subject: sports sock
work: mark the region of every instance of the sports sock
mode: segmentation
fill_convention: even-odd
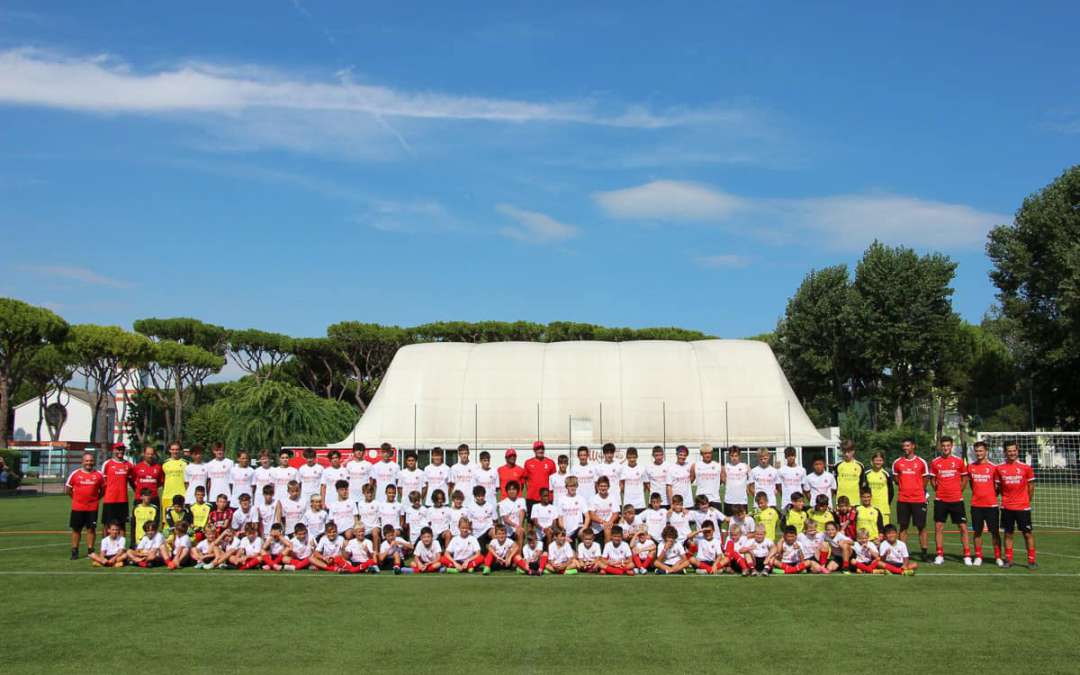
[[[983,554],[982,547],[981,543],[977,543],[976,545],[975,543],[975,557],[981,559]]]
[[[937,546],[936,551],[936,555],[939,556],[943,556],[943,547],[941,546]]]
[[[994,555],[995,559],[1000,559],[1001,557],[1001,548],[999,545],[995,545],[994,548]]]
[[[1006,546],[1005,553],[1005,557],[1006,561],[1011,563],[1013,560],[1013,546]]]
[[[963,546],[964,557],[970,557],[971,553],[971,549],[969,544],[965,543]]]
[[[1034,546],[1028,549],[1027,554],[1028,563],[1030,564],[1036,562],[1036,550]]]

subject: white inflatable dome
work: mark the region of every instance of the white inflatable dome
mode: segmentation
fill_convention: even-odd
[[[528,447],[538,438],[550,446],[597,445],[606,442],[644,447],[660,444],[770,446],[825,446],[829,442],[819,434],[799,403],[767,343],[744,340],[705,340],[693,342],[670,341],[525,343],[521,342],[469,343],[430,343],[406,346],[397,352],[373,400],[350,436],[332,447],[348,447],[358,441],[370,445],[388,442],[399,448],[451,447],[463,442],[485,448]]]

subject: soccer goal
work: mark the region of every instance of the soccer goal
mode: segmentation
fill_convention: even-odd
[[[978,434],[978,438],[989,445],[989,458],[996,463],[1004,462],[1004,447],[1006,443],[1017,442],[1021,461],[1031,466],[1036,474],[1036,490],[1032,513],[1033,524],[1042,526],[1080,529],[1080,432],[989,432]],[[969,451],[969,461],[974,460],[973,451]]]

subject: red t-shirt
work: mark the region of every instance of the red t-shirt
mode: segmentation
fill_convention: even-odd
[[[1027,510],[1031,507],[1027,484],[1035,480],[1034,472],[1031,467],[1023,463],[1017,461],[1012,463],[1006,462],[997,466],[997,475],[1000,481],[1002,497],[1002,507],[1011,510]]]
[[[920,503],[926,503],[926,496],[924,482],[924,478],[929,475],[929,468],[922,458],[915,455],[909,459],[903,456],[894,461],[892,470],[899,487],[897,498],[897,502]]]
[[[128,486],[134,484],[133,465],[126,460],[120,461],[109,458],[103,465],[101,470],[105,481],[104,495],[102,501],[106,503],[126,503],[128,499]]]
[[[497,469],[500,482],[500,498],[506,498],[506,485],[512,481],[516,481],[521,484],[525,476],[525,470],[519,465],[512,466],[505,464]]]
[[[997,466],[991,462],[973,463],[967,466],[971,484],[972,497],[970,506],[977,507],[996,507],[998,503],[998,490],[999,480],[997,474]]]
[[[549,458],[539,459],[534,457],[527,460],[524,465],[524,471],[527,484],[526,499],[532,501],[539,501],[541,489],[550,487],[548,478],[557,471],[556,463]]]
[[[935,499],[945,502],[959,502],[963,500],[962,477],[967,474],[967,468],[964,460],[954,455],[944,457],[939,455],[930,462],[930,472],[935,480]]]
[[[65,485],[72,490],[72,511],[96,511],[98,506],[104,482],[104,475],[98,470],[85,471],[80,467],[71,473]]]
[[[159,489],[164,484],[164,473],[160,464],[157,463],[149,464],[143,460],[137,464],[133,467],[134,479],[134,487],[135,495],[138,497],[143,489],[149,489],[151,493],[151,498],[157,498]]]

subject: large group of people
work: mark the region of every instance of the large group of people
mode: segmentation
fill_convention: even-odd
[[[1031,520],[1034,474],[1012,443],[1005,446],[1003,464],[990,463],[986,443],[977,442],[971,464],[954,452],[953,440],[945,436],[931,462],[918,456],[914,440],[903,440],[900,456],[887,469],[884,453],[874,452],[867,467],[857,460],[853,442],[842,444],[842,459],[829,469],[823,457],[814,458],[809,472],[799,463],[796,448],[786,448],[777,467],[769,449],[758,449],[754,467],[744,461],[744,450],[733,445],[722,462],[705,443],[692,463],[688,448],[680,445],[669,462],[663,447],[652,447],[649,460],[640,463],[637,448],[627,447],[620,462],[614,444],[604,444],[595,462],[588,446],[550,460],[543,442],[533,443],[533,456],[519,466],[515,449],[505,451],[505,464],[494,469],[487,451],[474,463],[469,445],[460,444],[450,465],[442,448],[434,448],[422,469],[414,452],[406,452],[402,463],[389,443],[381,445],[377,462],[367,460],[368,447],[356,443],[349,458],[332,449],[322,458],[308,448],[297,467],[292,451],[260,452],[253,467],[251,454],[241,449],[232,460],[220,442],[205,456],[200,446],[169,445],[167,460],[158,463],[154,448],[145,448],[141,462],[131,463],[118,445],[99,470],[90,452],[66,482],[71,500],[72,559],[79,559],[82,532],[86,531],[88,556],[95,566],[121,566],[351,573],[482,573],[508,569],[524,575],[595,573],[605,575],[683,574],[762,576],[778,573],[913,575],[919,566],[907,548],[909,526],[915,524],[923,563],[944,564],[944,524],[949,520],[959,528],[965,566],[983,564],[983,536],[989,534],[997,567],[1013,565],[1013,533],[1019,529],[1026,543],[1028,567],[1037,567]],[[928,497],[932,487],[936,554],[931,561],[928,549]],[[106,532],[95,551],[99,504]],[[136,494],[129,510],[129,490]]]

